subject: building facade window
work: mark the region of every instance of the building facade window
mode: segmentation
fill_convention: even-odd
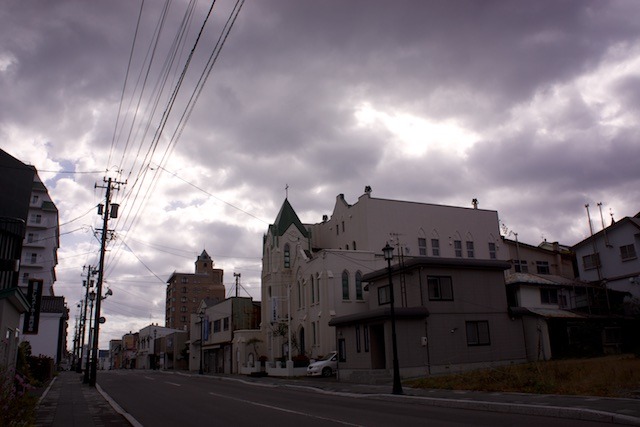
[[[187,284],[188,282],[188,278],[186,277],[182,277],[181,279],[181,283],[183,284]]]
[[[311,275],[310,278],[310,288],[311,304],[314,304],[315,302],[315,284],[313,275]]]
[[[528,268],[527,261],[525,260],[513,260],[513,261],[515,272],[522,273],[528,273]]]
[[[284,268],[290,268],[290,247],[288,243],[284,245]]]
[[[429,301],[452,301],[453,299],[452,281],[451,277],[447,276],[428,276],[427,278]]]
[[[37,263],[37,253],[31,253],[30,256],[30,263],[33,264]]]
[[[537,273],[540,274],[550,274],[550,267],[549,262],[545,261],[536,261],[536,265]]]
[[[354,240],[352,243],[352,247],[354,251],[357,250],[356,243]]]
[[[355,327],[355,331],[356,347],[356,352],[359,353],[361,352],[361,340],[360,329],[360,325],[357,324]]]
[[[462,248],[462,241],[458,240],[454,240],[454,247],[455,257],[459,257],[460,259],[463,255]]]
[[[345,269],[342,274],[342,299],[344,300],[348,300],[350,299],[349,292],[349,274]]]
[[[355,275],[355,282],[356,300],[363,300],[363,294],[362,277],[362,273],[358,270]]]
[[[215,320],[214,319],[213,326],[213,333],[220,332],[221,328],[221,320],[219,319]]]
[[[346,362],[346,356],[347,358],[346,351],[346,346],[345,339],[341,337],[338,341],[338,354],[339,362]]]
[[[540,299],[542,304],[558,304],[558,294],[557,289],[546,289],[542,288],[544,289],[540,289]]]
[[[439,239],[431,239],[432,252],[432,256],[440,256],[440,250]]]
[[[28,284],[29,280],[29,273],[23,273],[22,279],[22,283]]]
[[[496,245],[494,242],[490,242],[488,243],[489,255],[490,259],[495,259],[497,258],[496,251]]]
[[[316,322],[312,322],[312,340],[313,345],[317,345],[317,327]]]
[[[187,308],[184,306],[183,305],[180,309],[181,312],[187,312]]]
[[[600,260],[599,253],[594,253],[596,254],[589,254],[582,257],[583,265],[584,269],[587,270],[594,269],[600,267]]]
[[[368,325],[364,325],[363,329],[364,341],[364,350],[365,352],[369,352],[370,347],[369,340],[369,329]]]
[[[378,287],[378,304],[381,305],[389,304],[391,302],[390,295],[390,289],[389,285],[384,285],[386,286],[382,286]]]
[[[426,256],[427,254],[427,247],[426,238],[418,238],[418,243],[419,255],[422,256]]]
[[[630,244],[628,245],[620,246],[620,250],[621,260],[624,261],[635,259],[637,258],[636,252],[634,244]]]
[[[474,258],[475,254],[474,249],[474,242],[472,241],[468,241],[466,242],[467,256],[469,258]]]
[[[488,321],[466,321],[466,328],[467,342],[468,346],[475,346],[490,345],[490,338],[489,325]]]
[[[320,276],[318,275],[316,278],[316,302],[320,303],[320,286],[321,282],[320,280]]]
[[[228,331],[230,326],[230,319],[229,317],[225,317],[223,320],[223,329],[224,331]]]

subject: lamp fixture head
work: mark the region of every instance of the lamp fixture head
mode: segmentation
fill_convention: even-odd
[[[393,254],[394,248],[387,242],[386,246],[383,248],[382,249],[384,255],[384,259],[388,261],[391,261],[393,258]]]

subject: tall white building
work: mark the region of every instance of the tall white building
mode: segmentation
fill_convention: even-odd
[[[399,261],[413,257],[451,258],[489,260],[507,260],[509,256],[500,239],[497,211],[375,198],[371,197],[371,190],[368,186],[353,206],[347,202],[342,194],[338,195],[331,216],[323,216],[321,223],[303,224],[286,198],[274,223],[270,225],[263,242],[262,297],[262,328],[270,359],[287,358],[290,347],[292,356],[304,355],[314,358],[336,350],[336,329],[328,324],[334,318],[369,311],[369,293],[362,279],[365,274],[385,268],[386,264],[381,249],[388,243],[395,247],[395,255]],[[401,292],[396,297],[397,302],[406,306],[409,293]]]
[[[43,281],[38,333],[30,334],[24,330],[20,340],[30,342],[33,355],[44,355],[52,358],[56,364],[61,363],[66,347],[66,340],[68,313],[64,297],[56,297],[53,289],[56,278],[55,268],[58,263],[57,252],[59,245],[59,224],[58,211],[55,204],[49,195],[46,187],[35,171],[23,244],[19,275],[19,285],[26,296],[30,279],[39,279]]]
[[[54,296],[53,286],[56,279],[55,267],[58,263],[57,252],[59,245],[59,226],[58,211],[45,186],[36,172],[34,178],[33,186],[30,199],[28,218],[26,228],[25,238],[23,242],[22,257],[20,269],[20,286],[26,294],[29,279],[40,279],[44,280],[43,296]]]

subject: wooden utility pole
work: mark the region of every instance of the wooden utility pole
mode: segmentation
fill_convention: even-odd
[[[97,284],[96,289],[95,313],[93,337],[92,338],[92,355],[91,372],[89,382],[90,386],[95,386],[96,382],[99,345],[99,329],[101,322],[101,314],[102,288],[104,280],[104,263],[107,240],[107,235],[110,233],[108,229],[108,222],[110,218],[117,218],[119,205],[115,204],[111,205],[111,189],[118,190],[120,185],[126,183],[114,181],[110,178],[104,180],[107,184],[104,186],[95,185],[95,188],[102,188],[106,189],[105,204],[103,208],[98,210],[103,216],[103,225],[102,232]]]

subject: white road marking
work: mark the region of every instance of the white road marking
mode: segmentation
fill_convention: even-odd
[[[144,378],[151,380],[155,380],[155,378],[147,376],[144,376]]]
[[[235,398],[225,395],[209,392],[210,395],[218,397],[232,400],[257,406],[279,411],[303,416],[307,417],[349,426],[362,427],[358,424],[355,424],[331,418],[312,415],[305,413],[284,408],[260,403],[243,399]]]
[[[165,382],[165,383],[176,386],[180,387],[182,385],[180,384],[169,382]]]

